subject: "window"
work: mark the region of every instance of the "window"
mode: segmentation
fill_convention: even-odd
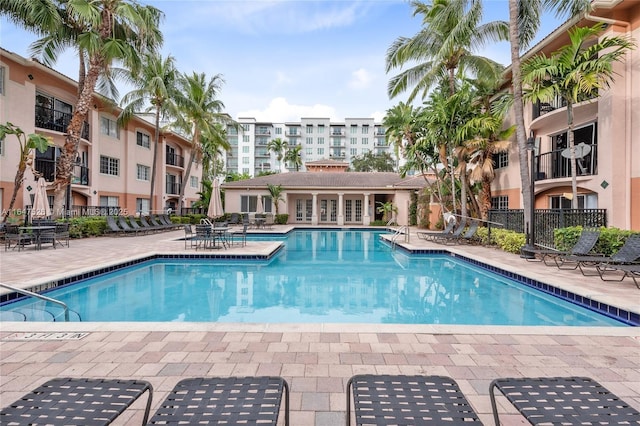
[[[243,135],[243,142],[250,142],[250,136],[248,135]]]
[[[4,66],[0,66],[0,95],[4,95],[5,93],[5,68]]]
[[[306,125],[306,134],[313,134],[313,125]]]
[[[4,154],[5,139],[3,138],[1,139],[0,140],[0,156],[3,156]]]
[[[350,130],[350,134],[357,134],[357,125],[351,125]]]
[[[136,132],[136,141],[137,145],[146,148],[150,148],[150,136],[144,133],[140,132]]]
[[[119,197],[115,196],[100,196],[100,206],[107,207],[118,207],[119,205]]]
[[[275,130],[275,134],[277,135],[281,135],[282,133],[282,128],[276,127]]]
[[[317,154],[320,155],[324,155],[324,148],[317,148]]]
[[[495,196],[497,197],[492,197],[491,202],[491,208],[497,210],[504,210],[509,209],[509,200],[508,196]]]
[[[593,209],[597,208],[597,194],[579,194],[577,197],[578,205],[578,209]],[[565,197],[561,195],[549,196],[550,206],[553,209],[572,209],[572,201]]]
[[[368,139],[367,137],[363,137],[362,140],[362,144],[364,145],[368,145]]]
[[[357,154],[357,148],[350,148],[350,155],[352,156],[356,156]]]
[[[190,187],[193,188],[199,188],[199,181],[198,176],[190,176]]]
[[[305,154],[308,156],[312,156],[313,154],[313,148],[306,148],[305,150]]]
[[[353,137],[351,137],[350,140],[350,144],[357,144],[357,138]]]
[[[502,152],[495,155],[494,158],[495,169],[506,167],[509,165],[509,153],[507,152]]]
[[[306,140],[306,144],[309,145],[313,143],[313,139],[312,137],[308,137],[304,140]]]
[[[233,146],[237,146],[238,144],[238,137],[236,136],[231,136],[227,138],[229,139],[228,140],[229,144]]]
[[[320,144],[324,144],[324,137],[318,137],[317,143]]]
[[[250,158],[248,157],[243,157],[242,160],[242,164],[250,164]]]
[[[140,180],[145,181],[149,181],[150,171],[150,167],[148,166],[137,164],[137,179]]]
[[[322,134],[324,133],[324,129],[325,129],[324,125],[318,125],[318,132],[316,133]]]
[[[369,126],[367,125],[363,125],[362,130],[362,134],[368,134],[369,132]]]
[[[242,152],[247,154],[250,153],[250,146],[243,146],[242,148]]]
[[[271,197],[269,196],[263,196],[262,198],[264,213],[272,213],[273,211],[272,205],[273,207],[273,201]]]
[[[256,195],[246,196],[248,195],[245,195],[241,196],[241,209],[240,207],[241,212],[247,212],[252,213],[257,212],[257,197]]]
[[[115,120],[110,119],[106,117],[101,117],[101,132],[102,134],[110,136],[114,138],[119,138],[119,129]]]
[[[144,214],[148,214],[150,209],[150,203],[149,199],[140,198],[136,198],[136,212],[142,213]]]
[[[250,131],[250,124],[243,124],[242,127],[244,131]]]
[[[248,175],[249,175],[250,171],[250,169],[248,168],[242,168],[242,173]]]
[[[119,175],[119,159],[114,158],[105,156],[100,156],[100,173],[105,174],[117,176]]]

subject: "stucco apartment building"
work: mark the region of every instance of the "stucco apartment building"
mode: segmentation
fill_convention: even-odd
[[[299,121],[282,123],[258,121],[254,118],[241,118],[236,119],[241,126],[240,132],[233,128],[228,128],[228,140],[232,148],[226,155],[226,170],[257,176],[262,172],[275,171],[280,172],[295,171],[294,165],[285,161],[279,162],[274,152],[268,150],[267,146],[271,140],[278,138],[286,142],[289,147],[301,146],[302,165],[299,171],[306,171],[306,163],[327,159],[350,163],[356,157],[369,152],[376,154],[387,152],[394,156],[393,149],[386,144],[384,127],[372,118],[346,118],[344,122],[333,122],[328,118],[303,118]]]
[[[640,230],[640,47],[625,55],[624,61],[614,64],[615,81],[608,90],[603,90],[598,98],[582,102],[574,106],[574,133],[578,156],[577,177],[579,208],[606,209],[608,225],[626,229]],[[572,207],[567,195],[571,193],[571,173],[567,149],[567,108],[559,99],[549,103],[525,105],[525,123],[528,134],[535,142],[535,208],[540,209]],[[591,26],[599,21],[608,25],[602,36],[627,35],[640,42],[640,0],[595,0],[593,12],[566,22],[524,55],[523,60],[541,52],[549,55],[569,42],[567,30],[574,26]],[[522,199],[517,148],[514,143],[510,153],[497,159],[499,168],[493,186],[493,208],[522,208]]]
[[[181,182],[190,150],[188,139],[168,131],[161,136],[156,167],[156,185],[153,204],[149,201],[154,132],[152,119],[146,120],[141,116],[136,117],[123,129],[117,127],[116,120],[119,110],[96,94],[84,127],[71,185],[71,210],[75,215],[86,208],[99,207],[118,207],[110,211],[128,214],[177,208],[181,184],[185,186],[185,207],[200,198],[197,194],[201,186],[201,167],[193,166],[189,182]],[[38,133],[52,138],[53,145],[46,153],[35,153],[34,167],[47,180],[51,206],[53,194],[52,186],[59,149],[64,143],[64,135],[77,100],[77,82],[34,60],[25,58],[0,48],[0,123],[10,122],[20,127],[26,134]],[[7,136],[0,145],[0,203],[4,210],[9,204],[19,157],[19,146],[14,136]],[[31,204],[35,188],[33,174],[28,170],[21,194],[17,198],[13,209],[22,209]]]

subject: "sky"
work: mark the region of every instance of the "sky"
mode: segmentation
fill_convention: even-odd
[[[389,100],[386,83],[401,70],[384,71],[386,50],[399,37],[412,37],[421,29],[420,17],[414,17],[410,3],[402,0],[251,0],[139,0],[144,4],[154,5],[166,14],[161,29],[164,35],[163,55],[172,54],[181,73],[203,72],[209,77],[219,74],[224,81],[219,96],[231,118],[252,117],[260,121],[276,122],[299,121],[303,117],[328,118],[338,123],[348,118],[374,118],[380,122],[388,109],[407,99],[408,92]],[[0,47],[29,58],[29,45],[37,38],[32,34],[20,29],[2,17],[0,21]],[[506,65],[510,63],[509,43],[492,43],[476,53]],[[508,19],[508,0],[485,0],[484,21]],[[54,68],[77,81],[77,59],[71,50],[59,58]],[[561,23],[556,18],[544,15],[538,38],[546,36]],[[120,84],[121,96],[131,88]]]

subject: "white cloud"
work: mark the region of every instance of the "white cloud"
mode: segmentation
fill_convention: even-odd
[[[373,76],[364,68],[361,68],[352,72],[352,78],[349,82],[349,87],[353,89],[361,90],[370,87],[373,80]]]
[[[276,85],[287,85],[292,83],[293,81],[285,72],[281,71],[277,71],[276,74]]]
[[[327,117],[336,122],[336,113],[334,108],[330,106],[321,104],[307,105],[300,105],[290,104],[284,97],[278,97],[271,100],[266,108],[262,109],[254,109],[238,112],[237,117],[252,117],[259,121],[276,122],[299,121],[303,117],[319,117],[323,118]]]

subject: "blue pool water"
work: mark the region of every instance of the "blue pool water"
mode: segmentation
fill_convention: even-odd
[[[448,255],[407,255],[391,248],[379,239],[379,231],[321,230],[296,230],[285,237],[285,249],[269,261],[208,259],[152,260],[47,292],[48,296],[65,302],[73,312],[72,319],[86,321],[154,321],[292,323],[357,323],[517,325],[622,326],[621,322],[546,294]],[[4,320],[11,315],[23,315],[47,320],[59,314],[52,306],[30,299],[1,307]]]

